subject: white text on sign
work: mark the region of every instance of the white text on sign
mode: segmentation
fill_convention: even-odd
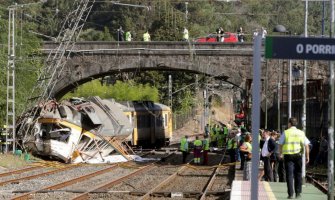
[[[296,48],[296,52],[299,54],[304,54],[302,53],[311,54],[334,54],[335,56],[335,45],[316,44],[305,44],[305,47],[304,44],[297,44]]]

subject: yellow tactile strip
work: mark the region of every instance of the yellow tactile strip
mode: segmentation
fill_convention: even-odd
[[[273,192],[269,183],[264,181],[260,183],[264,184],[263,185],[266,192],[267,196],[269,200],[276,200],[276,198]]]

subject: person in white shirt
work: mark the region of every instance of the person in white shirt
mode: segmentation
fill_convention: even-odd
[[[265,28],[263,26],[261,30],[262,30],[262,39],[266,39],[265,38],[267,34],[267,32]]]
[[[261,153],[263,162],[264,162],[264,175],[265,181],[273,182],[274,178],[273,177],[273,172],[271,164],[271,160],[270,156],[274,153],[275,147],[275,142],[270,136],[270,131],[266,130],[264,131],[262,136],[264,140],[264,143],[262,147]]]

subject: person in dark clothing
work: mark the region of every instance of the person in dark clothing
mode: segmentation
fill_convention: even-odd
[[[216,41],[219,42],[224,42],[224,31],[222,27],[220,27],[216,29],[216,34],[217,38]]]
[[[185,165],[186,162],[187,156],[189,153],[189,146],[188,137],[186,134],[185,136],[181,138],[180,147],[180,149],[182,153],[182,161]]]
[[[242,27],[239,27],[237,31],[238,41],[240,42],[244,42],[244,35]]]
[[[263,135],[264,143],[262,147],[261,148],[261,154],[263,158],[264,166],[264,175],[265,181],[272,182],[273,182],[273,172],[271,164],[271,155],[274,153],[275,149],[275,141],[270,137],[270,133],[268,130],[264,130],[266,131],[263,131]]]
[[[124,32],[122,28],[122,27],[121,25],[119,29],[117,29],[117,41],[124,41]]]
[[[270,156],[271,164],[273,171],[273,178],[274,182],[277,182],[278,180],[278,166],[279,150],[278,142],[279,140],[279,135],[276,131],[272,131],[271,133],[271,137],[275,142],[275,146],[274,153]]]
[[[241,165],[239,169],[240,170],[244,170],[244,164],[246,156],[246,155],[242,153],[241,157],[240,155],[241,161]],[[246,132],[242,132],[241,137],[240,135],[239,147],[245,142]]]
[[[236,161],[236,154],[235,147],[237,146],[235,138],[235,136],[237,132],[236,130],[233,130],[229,133],[228,138],[227,145],[227,149],[229,153],[230,159],[230,163],[235,163]]]

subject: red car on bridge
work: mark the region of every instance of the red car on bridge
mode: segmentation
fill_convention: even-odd
[[[195,39],[194,42],[218,42],[217,39],[217,35],[216,33],[212,33],[210,34],[205,37],[200,37]],[[225,32],[223,35],[224,39],[223,43],[234,43],[238,42],[238,39],[236,34],[229,32]]]

